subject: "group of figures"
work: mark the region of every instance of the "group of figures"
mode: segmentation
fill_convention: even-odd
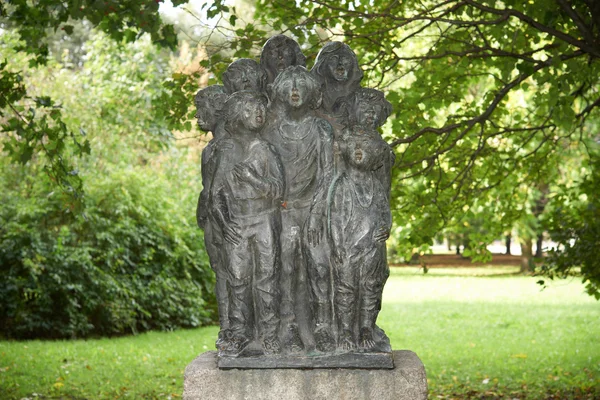
[[[202,152],[202,190],[198,201],[197,220],[205,235],[206,248],[216,276],[216,294],[221,328],[216,343],[220,357],[296,355],[302,357],[321,357],[328,354],[391,352],[388,338],[375,324],[381,305],[382,290],[389,274],[385,246],[392,224],[389,204],[390,174],[396,156],[377,130],[391,114],[391,105],[380,91],[359,86],[363,75],[354,52],[342,42],[328,42],[318,54],[314,67],[310,71],[305,68],[305,58],[296,40],[278,34],[264,44],[259,63],[251,59],[240,59],[229,65],[222,78],[224,85],[213,85],[199,91],[195,98],[198,123],[202,130],[212,132],[213,138]]]

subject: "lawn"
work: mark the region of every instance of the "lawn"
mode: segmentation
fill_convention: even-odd
[[[510,275],[514,268],[481,268],[432,269],[424,276],[415,268],[394,269],[386,287],[379,324],[389,335],[394,349],[410,349],[416,352],[425,364],[432,398],[506,398],[510,399],[569,398],[600,398],[600,303],[585,295],[580,280],[554,282],[543,291],[535,282],[536,278]],[[216,326],[165,333],[153,332],[133,337],[68,341],[0,341],[0,397],[10,399],[54,397],[102,399],[125,398],[176,398],[181,396],[184,367],[199,353],[212,349],[217,330]]]

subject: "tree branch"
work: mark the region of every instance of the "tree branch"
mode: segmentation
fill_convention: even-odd
[[[566,0],[555,0],[560,6],[573,21],[576,25],[582,35],[589,44],[593,44],[594,40],[593,36],[580,15],[576,12]]]
[[[503,99],[511,90],[528,78],[540,70],[551,65],[554,59],[558,57],[563,61],[583,55],[583,51],[577,51],[572,53],[558,56],[550,58],[545,61],[540,63],[533,67],[532,71],[528,73],[523,73],[500,89],[483,113],[471,119],[439,128],[425,127],[414,134],[406,138],[398,138],[389,144],[394,147],[400,144],[414,141],[424,134],[429,132],[438,134],[449,133],[453,130],[466,125],[465,129],[459,136],[461,139],[476,123],[481,123],[487,120]],[[436,151],[436,154],[442,154],[454,147],[451,146],[442,151]]]
[[[598,106],[600,106],[600,97],[599,97],[592,103],[587,106],[583,111],[576,115],[577,118],[581,118],[583,116],[589,113],[594,108]]]
[[[473,0],[463,0],[468,4],[482,11],[499,15],[508,15],[517,18],[536,29],[549,34],[565,42],[570,44],[595,57],[600,59],[600,52],[599,50],[576,38],[560,31],[542,24],[530,17],[516,10],[507,8],[502,10],[480,4]]]

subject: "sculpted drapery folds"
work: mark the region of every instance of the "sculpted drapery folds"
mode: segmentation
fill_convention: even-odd
[[[385,245],[391,225],[389,202],[390,171],[394,161],[393,152],[377,131],[392,111],[382,92],[359,87],[362,74],[355,55],[347,45],[337,42],[328,43],[321,51],[311,72],[305,68],[305,58],[296,42],[279,34],[264,44],[260,64],[247,58],[230,64],[223,76],[224,87],[214,86],[199,92],[196,100],[198,123],[203,130],[211,130],[214,137],[203,152],[202,175],[204,188],[199,200],[197,221],[205,230],[205,239],[217,280],[221,327],[217,343],[221,367],[298,367],[322,366],[361,367],[361,354],[385,355],[391,352],[388,339],[375,323],[381,304],[382,289],[388,274]],[[384,367],[393,365],[390,356]],[[223,105],[225,93],[229,96]]]

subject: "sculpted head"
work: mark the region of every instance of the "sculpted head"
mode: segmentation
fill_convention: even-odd
[[[266,84],[266,73],[257,62],[251,59],[239,59],[230,64],[223,74],[222,79],[226,92],[230,94],[243,90],[263,91]]]
[[[227,97],[224,87],[221,85],[212,85],[198,91],[194,99],[194,103],[197,109],[195,117],[197,118],[197,122],[200,129],[206,132],[211,132],[215,133],[216,128],[219,118],[220,113]]]
[[[349,167],[365,171],[374,171],[382,166],[384,159],[381,154],[387,154],[389,150],[386,143],[382,140],[367,134],[362,134],[352,131],[345,134],[341,142],[340,149],[346,162]]]
[[[321,50],[317,56],[315,64],[311,71],[321,78],[320,79],[329,84],[342,84],[351,91],[358,88],[364,74],[358,65],[358,61],[356,56],[349,46],[341,42],[328,42]]]
[[[272,83],[278,75],[288,67],[293,65],[306,66],[306,58],[302,52],[298,43],[294,40],[284,35],[277,35],[270,38],[265,44],[262,50],[260,60],[260,64],[267,73],[267,83]]]
[[[335,104],[334,109],[335,112],[347,118],[349,126],[360,125],[375,129],[383,125],[392,112],[392,106],[385,98],[384,93],[376,89],[364,88],[360,88],[347,97]]]
[[[305,68],[301,66],[290,66],[280,74],[278,76],[270,87],[271,94],[273,98],[273,103],[282,104],[293,109],[308,107],[314,110],[320,106],[321,96],[320,84],[316,78]]]
[[[256,132],[265,124],[267,100],[265,95],[259,92],[253,91],[240,91],[229,96],[223,107],[223,116],[225,120],[225,128],[230,134],[235,135],[246,130]]]

